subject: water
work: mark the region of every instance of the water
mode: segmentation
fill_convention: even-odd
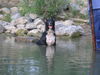
[[[0,36],[0,75],[90,75],[91,71],[92,55],[92,48],[91,41],[90,37],[83,37],[75,39],[59,40],[57,40],[57,44],[56,47],[51,47],[39,46],[35,44],[31,43],[16,42],[14,41],[14,37],[2,36]]]

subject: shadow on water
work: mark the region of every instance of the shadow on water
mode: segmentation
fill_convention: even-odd
[[[57,40],[57,44],[56,47],[53,47],[39,46],[35,44],[31,43],[22,43],[16,42],[14,41],[14,37],[8,37],[0,36],[0,75],[90,75],[90,71],[92,60],[92,50],[91,39],[88,37],[77,38],[77,39]]]

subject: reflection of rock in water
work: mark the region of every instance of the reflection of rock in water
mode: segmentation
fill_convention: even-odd
[[[48,68],[48,73],[50,73],[53,69],[54,56],[55,51],[55,47],[53,46],[47,46],[46,51],[47,64]]]

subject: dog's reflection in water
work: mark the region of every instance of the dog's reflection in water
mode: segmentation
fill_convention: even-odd
[[[46,49],[46,56],[47,62],[48,70],[49,74],[53,69],[54,67],[53,63],[54,65],[54,60],[55,48],[54,46],[47,46]]]

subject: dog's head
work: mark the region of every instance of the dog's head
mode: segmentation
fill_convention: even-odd
[[[46,23],[45,21],[46,25],[45,23],[46,27],[46,30],[47,32],[50,27],[54,32],[55,30],[55,23],[54,19],[50,18],[51,19],[46,19]]]

